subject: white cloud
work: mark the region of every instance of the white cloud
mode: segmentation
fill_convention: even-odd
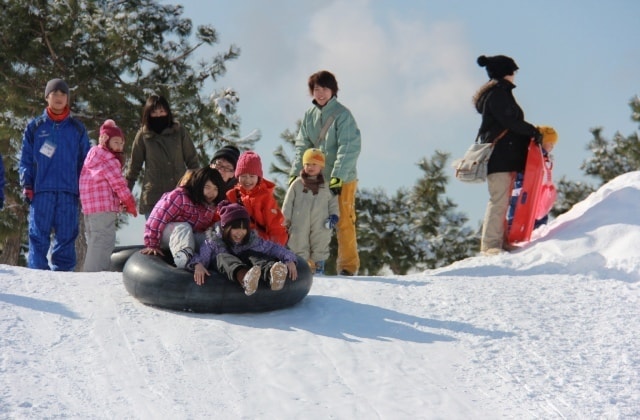
[[[464,26],[456,22],[428,23],[394,16],[378,18],[370,1],[337,1],[311,15],[307,34],[299,39],[296,69],[306,68],[305,77],[318,69],[327,69],[336,75],[340,88],[339,98],[354,114],[363,134],[362,162],[367,164],[359,164],[362,186],[390,185],[390,176],[377,170],[383,165],[393,172],[406,174],[411,171],[410,166],[424,156],[431,155],[434,149],[442,145],[442,137],[437,127],[468,115],[471,108],[470,97],[479,84],[470,74],[474,68],[469,63],[469,54],[465,39]],[[391,184],[395,188],[401,185],[410,185],[419,173],[414,166],[413,177],[403,177]],[[406,149],[416,151],[414,155],[407,156]]]

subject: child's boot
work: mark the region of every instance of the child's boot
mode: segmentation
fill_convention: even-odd
[[[320,275],[324,275],[325,263],[325,261],[318,261],[316,262],[315,263],[315,274]]]
[[[288,272],[287,266],[281,262],[277,262],[273,264],[270,270],[270,275],[271,279],[270,280],[271,290],[276,291],[281,290],[284,286]]]
[[[187,247],[179,251],[173,256],[174,258],[174,263],[177,268],[181,268],[181,269],[185,268],[188,262],[189,262],[193,255],[193,251],[191,248]]]
[[[248,270],[242,268],[236,273],[236,277],[238,281],[241,285],[245,291],[245,295],[249,296],[253,294],[257,289],[261,273],[259,267],[255,266]]]

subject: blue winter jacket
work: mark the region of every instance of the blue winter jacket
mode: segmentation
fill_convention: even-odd
[[[19,171],[20,183],[21,187],[31,187],[35,193],[47,191],[52,192],[67,192],[77,195],[79,194],[79,179],[84,160],[91,146],[89,140],[86,129],[80,121],[70,116],[60,122],[55,122],[49,118],[45,109],[42,115],[30,121],[23,134]]]

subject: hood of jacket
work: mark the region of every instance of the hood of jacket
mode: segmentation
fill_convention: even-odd
[[[516,86],[512,83],[505,79],[498,80],[492,80],[484,85],[476,95],[476,101],[474,105],[478,113],[482,114],[484,109],[485,104],[488,98],[494,89],[503,89],[507,91],[513,90]]]

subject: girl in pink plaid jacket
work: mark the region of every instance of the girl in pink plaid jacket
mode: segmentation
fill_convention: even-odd
[[[99,144],[91,148],[85,159],[79,180],[79,188],[82,211],[84,215],[87,244],[87,250],[83,270],[88,272],[103,271],[109,270],[111,254],[115,246],[116,234],[116,220],[119,212],[124,211],[137,217],[135,200],[122,173],[124,144],[125,138],[122,131],[113,120],[109,119],[104,122],[100,129]]]
[[[148,255],[164,255],[163,249],[169,249],[177,268],[183,268],[205,240],[204,232],[220,219],[215,205],[225,197],[226,189],[225,183],[217,169],[206,167],[194,171],[175,189],[164,194],[155,205],[145,224],[144,241],[145,248],[141,252]]]

